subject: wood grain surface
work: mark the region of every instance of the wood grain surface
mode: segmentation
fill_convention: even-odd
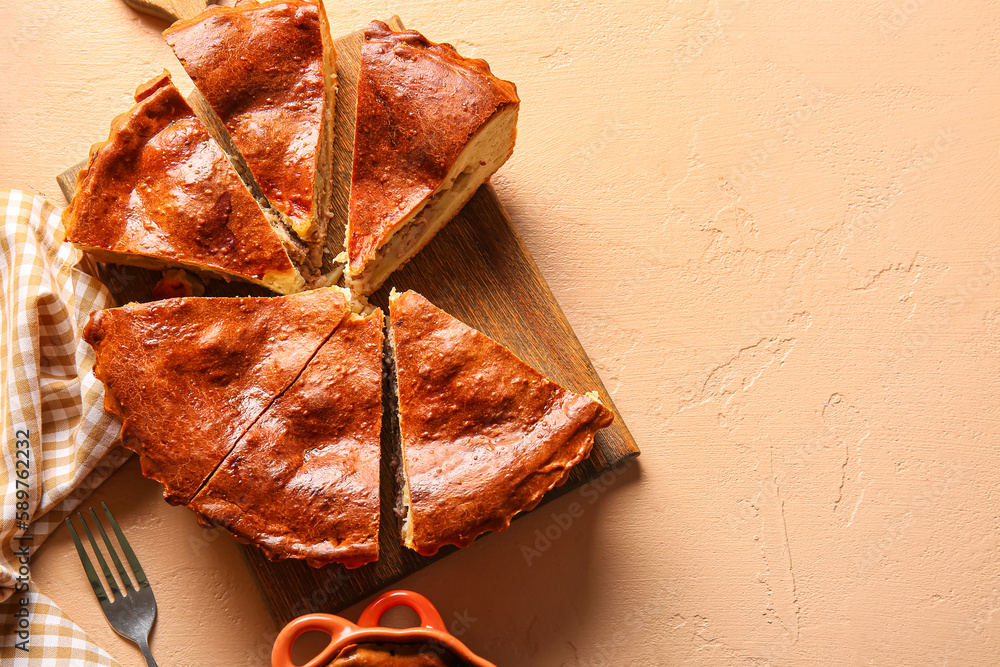
[[[173,22],[180,19],[187,19],[196,16],[207,7],[210,3],[205,0],[124,0],[125,4],[138,11],[169,22]]]
[[[415,289],[436,305],[510,348],[521,358],[561,385],[580,393],[597,389],[603,402],[615,411],[615,423],[597,434],[591,455],[571,472],[568,482],[544,496],[544,504],[640,453],[635,442],[492,186],[484,184],[459,214],[412,260],[394,274],[370,301],[387,312],[389,289]],[[277,623],[283,624],[300,614],[317,611],[336,612],[455,551],[454,547],[443,548],[435,557],[423,557],[401,546],[398,520],[393,511],[396,485],[392,463],[398,449],[398,429],[388,414],[383,418],[380,560],[352,571],[337,565],[314,569],[299,561],[269,562],[255,546],[243,546],[243,554]],[[362,32],[337,39],[339,88],[336,119],[334,215],[330,228],[330,249],[337,252],[342,248],[350,188],[357,80]],[[150,290],[161,274],[139,268],[98,264],[97,271],[120,302],[151,300]],[[268,295],[268,290],[248,283],[209,281],[205,294],[215,296]],[[56,177],[64,193],[70,198],[80,164]],[[397,16],[387,22],[395,29],[403,29]]]

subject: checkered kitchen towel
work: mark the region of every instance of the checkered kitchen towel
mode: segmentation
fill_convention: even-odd
[[[82,255],[62,240],[59,210],[43,199],[20,191],[0,189],[0,218],[3,222],[3,234],[0,238],[0,413],[3,431],[0,440],[0,608],[0,665],[117,665],[109,655],[93,644],[30,580],[31,554],[62,520],[128,457],[116,439],[121,425],[103,411],[103,388],[92,372],[95,355],[80,335],[91,311],[113,305],[110,295],[98,281],[76,267]]]

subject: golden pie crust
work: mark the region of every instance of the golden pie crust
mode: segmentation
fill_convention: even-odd
[[[390,295],[390,340],[393,350],[403,468],[403,503],[407,512],[403,530],[405,545],[424,555],[434,555],[443,544],[467,546],[483,532],[505,530],[514,514],[534,508],[548,490],[564,483],[572,467],[589,455],[596,431],[611,424],[614,413],[594,398],[573,393],[545,378],[506,348],[438,308],[416,292]]]
[[[95,375],[105,384],[105,409],[123,418],[122,443],[139,454],[143,475],[163,483],[165,500],[173,504],[186,504],[256,420],[297,378],[315,352],[349,314],[346,295],[338,288],[324,288],[286,297],[264,298],[180,298],[92,312],[83,336],[96,352]]]
[[[413,256],[463,206],[479,187],[513,152],[518,101],[515,85],[493,76],[486,61],[462,57],[451,45],[433,43],[414,30],[394,32],[382,21],[373,21],[365,31],[358,85],[356,131],[346,244],[348,285],[355,293],[372,293],[394,268]],[[408,225],[420,227],[402,249],[385,251],[392,236],[405,232]],[[421,211],[432,205],[433,213],[420,218]]]
[[[463,667],[467,664],[442,646],[428,642],[420,644],[363,644],[346,647],[327,667]]]
[[[296,558],[318,567],[337,561],[353,568],[378,559],[383,316],[378,309],[365,318],[351,313],[351,292],[330,287],[277,298],[178,298],[93,312],[83,336],[96,350],[95,374],[106,386],[105,407],[123,419],[122,442],[140,455],[143,474],[162,483],[167,502],[190,505],[203,522],[228,528],[239,540],[256,544],[273,560]],[[285,233],[260,207],[254,193],[279,212],[284,223],[317,251],[326,239],[336,59],[322,6],[298,0],[250,0],[176,23],[164,35],[216,115],[205,126],[164,73],[138,89],[134,108],[114,120],[108,142],[95,145],[64,216],[67,240],[105,260],[156,268],[175,265],[255,282],[290,295],[306,284],[294,265]],[[467,546],[484,532],[505,530],[517,513],[532,509],[590,453],[595,433],[613,422],[613,413],[592,395],[578,395],[549,380],[506,348],[411,292],[391,295],[389,346],[399,431],[404,545],[426,556],[446,545]],[[461,57],[450,45],[433,43],[415,31],[395,32],[377,20],[366,29],[359,76],[357,124],[346,245],[345,281],[363,297],[424,246],[513,151],[519,102],[514,84],[495,78],[485,61]],[[332,664],[437,667],[456,664],[450,655],[364,645],[345,650]]]
[[[135,107],[114,119],[108,141],[93,146],[87,165],[79,174],[71,203],[62,214],[67,240],[103,261],[157,269],[175,265],[229,280],[235,278],[257,283],[286,294],[300,291],[304,283],[278,237],[225,155],[165,72],[137,89]]]
[[[272,0],[264,2],[246,1],[233,7],[215,6],[189,20],[177,22],[164,32],[165,38],[216,115],[264,196],[302,239],[320,247],[325,243],[330,204],[330,179],[333,116],[336,93],[336,53],[329,35],[323,5],[295,0]]]
[[[336,561],[352,568],[377,559],[378,553],[383,316],[378,309],[366,318],[352,314],[344,319],[290,388],[255,422],[189,505],[208,523],[225,527],[241,540],[258,545],[272,561],[288,558],[304,559],[315,568]]]

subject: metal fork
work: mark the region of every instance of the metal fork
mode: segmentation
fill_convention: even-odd
[[[88,578],[108,622],[115,632],[136,644],[140,648],[148,667],[157,667],[148,647],[148,638],[156,616],[156,605],[153,593],[132,548],[106,505],[102,502],[102,506],[124,554],[130,565],[138,589],[133,586],[113,545],[92,507],[89,511],[105,544],[126,592],[122,593],[95,540],[83,513],[77,513],[114,597],[110,600],[78,535],[70,518],[65,519]]]

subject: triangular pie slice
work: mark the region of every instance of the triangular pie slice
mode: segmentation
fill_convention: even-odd
[[[249,0],[232,7],[214,6],[190,20],[176,22],[163,35],[216,115],[220,133],[229,135],[238,165],[243,160],[263,196],[300,238],[310,244],[312,264],[319,266],[331,209],[333,124],[336,95],[336,52],[330,37],[323,4],[293,0],[272,0],[260,2]]]
[[[345,282],[356,294],[369,294],[377,289],[393,271],[417,253],[456,214],[482,184],[506,161],[513,151],[519,102],[514,84],[494,77],[485,61],[461,57],[451,45],[432,43],[416,31],[393,32],[384,22],[373,21],[365,32],[358,85],[356,133],[346,246]]]
[[[235,278],[260,284],[284,295],[302,290],[304,283],[281,240],[233,168],[226,155],[193,112],[166,72],[137,89],[134,108],[113,120],[108,141],[94,145],[86,167],[79,173],[72,202],[62,215],[68,241],[102,261],[154,268],[181,267],[228,280]]]
[[[83,336],[96,352],[95,374],[105,384],[105,409],[123,418],[122,443],[139,454],[144,475],[162,483],[166,500],[174,505],[186,503],[266,408],[291,385],[315,353],[348,314],[348,296],[339,288],[325,288],[285,297],[267,298],[224,298],[186,297],[93,312]]]
[[[378,309],[366,318],[351,313],[320,349],[298,379],[256,422],[189,505],[209,523],[227,528],[241,540],[258,545],[272,561],[288,558],[304,559],[315,568],[336,561],[353,568],[377,559],[378,553],[383,316]]]
[[[589,455],[595,432],[613,422],[613,413],[592,395],[579,395],[558,386],[516,357],[510,350],[429,303],[424,297],[412,291],[390,294],[390,341],[394,359],[402,453],[402,508],[405,512],[403,531],[404,545],[424,555],[433,555],[444,544],[467,546],[483,532],[505,530],[514,514],[534,508],[547,491],[563,483],[572,467]]]

